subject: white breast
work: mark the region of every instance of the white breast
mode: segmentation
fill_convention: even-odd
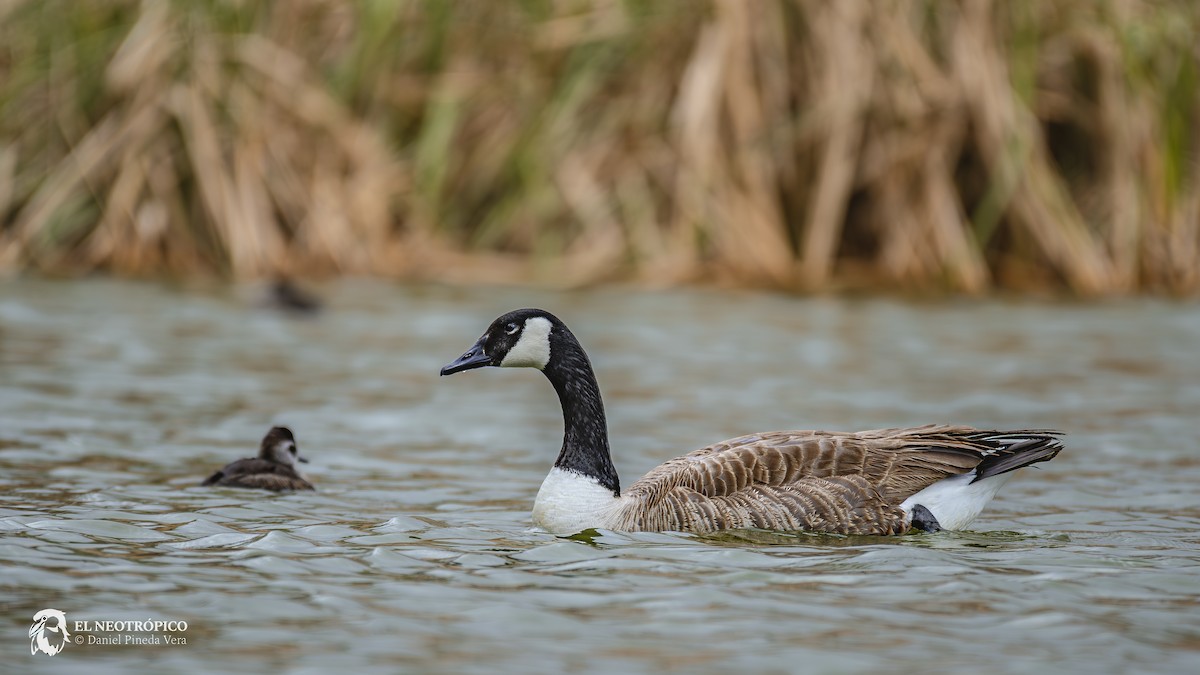
[[[551,469],[540,488],[534,504],[532,519],[535,525],[555,534],[566,535],[573,534],[587,529],[607,527],[622,499],[614,496],[612,491],[602,486],[595,479],[555,467]]]

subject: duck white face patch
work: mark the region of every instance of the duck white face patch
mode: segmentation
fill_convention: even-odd
[[[550,346],[549,337],[552,327],[551,321],[543,317],[533,317],[526,320],[521,336],[516,344],[508,352],[500,363],[500,367],[531,367],[542,369],[548,364],[550,357]]]
[[[273,446],[272,451],[273,458],[278,462],[285,465],[292,466],[296,465],[296,457],[291,451],[295,446],[294,441],[279,441]]]

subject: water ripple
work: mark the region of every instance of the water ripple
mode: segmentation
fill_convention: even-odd
[[[1194,427],[1200,404],[1197,307],[1156,301],[1076,306],[1037,303],[845,301],[717,292],[577,293],[420,288],[348,281],[324,289],[330,309],[320,320],[297,322],[258,313],[224,290],[183,292],[146,285],[90,281],[74,283],[19,281],[0,286],[0,574],[12,661],[20,670],[126,672],[153,658],[156,672],[344,669],[460,673],[660,672],[1195,672],[1200,666],[1200,454]],[[665,459],[711,441],[761,429],[878,427],[946,420],[988,426],[1049,426],[1070,431],[1063,456],[1012,483],[971,532],[884,538],[745,531],[708,536],[592,531],[565,540],[529,529],[528,508],[559,443],[561,419],[553,392],[535,373],[497,371],[439,381],[436,372],[503,309],[530,304],[559,311],[591,349],[608,402],[616,462],[626,482]],[[32,613],[46,607],[63,608],[73,620],[171,618],[189,621],[187,647],[73,646],[53,659],[22,655]],[[294,428],[318,492],[282,495],[197,486],[212,469],[250,453],[272,423]]]

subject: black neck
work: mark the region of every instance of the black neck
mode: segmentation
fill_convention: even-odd
[[[555,464],[556,468],[575,472],[595,479],[603,486],[619,497],[620,489],[617,473],[611,461],[604,409],[599,388],[588,357],[571,333],[560,325],[555,327],[556,339],[552,339],[551,358],[543,371],[554,387],[559,397],[564,419],[564,443]]]

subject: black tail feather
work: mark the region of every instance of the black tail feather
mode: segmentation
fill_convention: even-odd
[[[994,440],[1002,447],[999,451],[983,460],[976,468],[976,475],[972,482],[976,482],[989,477],[1006,473],[1039,462],[1047,461],[1054,458],[1064,447],[1056,432],[1015,433],[1010,436],[999,435]]]

